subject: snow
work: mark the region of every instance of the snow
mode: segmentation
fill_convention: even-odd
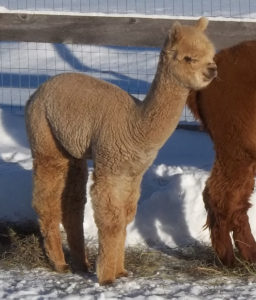
[[[246,282],[239,282],[236,280],[230,280],[226,279],[224,283],[220,283],[215,281],[209,282],[186,282],[178,283],[172,280],[162,280],[155,278],[145,281],[145,279],[138,279],[134,282],[129,279],[121,279],[112,286],[106,287],[102,287],[96,282],[96,278],[90,278],[84,277],[74,274],[65,274],[49,273],[42,269],[20,272],[19,270],[5,271],[5,274],[0,274],[0,298],[9,300],[20,299],[38,300],[45,299],[58,299],[79,300],[84,299],[88,300],[95,299],[121,299],[125,300],[132,299],[140,300],[173,299],[191,300],[206,299],[238,299],[243,300],[252,299],[256,299],[256,284],[250,281]]]

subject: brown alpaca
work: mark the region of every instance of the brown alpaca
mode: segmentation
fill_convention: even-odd
[[[242,43],[231,48],[223,50],[217,54],[215,59],[218,69],[218,78],[202,91],[191,94],[188,100],[188,105],[196,117],[201,121],[213,140],[216,156],[212,171],[203,192],[203,198],[208,215],[206,224],[210,228],[212,244],[222,262],[227,265],[232,265],[234,261],[234,256],[230,233],[233,232],[234,242],[244,260],[256,262],[256,244],[251,232],[248,220],[247,211],[250,206],[249,199],[254,187],[254,179],[256,167],[256,55],[256,41]]]
[[[97,274],[100,284],[112,283],[117,277],[128,275],[124,265],[124,252],[127,224],[133,220],[136,212],[137,202],[140,195],[140,186],[143,174],[152,163],[158,151],[176,127],[190,90],[202,88],[209,84],[216,75],[216,66],[213,60],[214,48],[204,33],[208,21],[202,17],[195,26],[187,27],[176,23],[168,34],[161,53],[157,71],[150,90],[144,101],[140,102],[119,88],[103,81],[81,74],[64,74],[54,77],[42,85],[29,100],[26,109],[26,123],[33,156],[34,174],[33,206],[38,214],[40,226],[47,255],[57,271],[63,271],[67,267],[63,253],[59,228],[61,221],[65,229],[73,262],[76,267],[87,270],[87,262],[84,246],[83,223],[85,196],[85,185],[87,178],[86,158],[94,161],[93,183],[91,194],[95,221],[98,228],[99,248],[97,267]]]

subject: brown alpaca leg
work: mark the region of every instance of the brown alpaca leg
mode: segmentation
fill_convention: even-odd
[[[245,260],[252,262],[256,262],[256,243],[251,231],[248,217],[247,212],[250,206],[249,199],[251,194],[253,190],[254,182],[254,172],[248,168],[243,170],[239,170],[239,172],[243,177],[235,176],[237,181],[233,186],[237,188],[233,192],[237,193],[235,198],[234,196],[234,203],[232,203],[231,216],[231,221],[233,232],[233,236],[236,247],[238,248],[241,255]]]
[[[44,245],[46,253],[54,267],[56,271],[62,272],[66,270],[67,268],[62,247],[61,237],[59,227],[61,220],[61,196],[64,186],[65,178],[65,174],[67,170],[67,162],[65,161],[53,159],[49,157],[35,156],[34,159],[34,180],[33,201],[33,205],[38,215],[40,228],[44,241]]]
[[[124,209],[124,213],[126,217],[126,226],[134,219],[136,212],[137,208],[137,204],[140,194],[140,189],[141,177],[139,178],[133,179],[132,182],[131,188],[132,192],[130,196],[128,198]],[[128,272],[126,271],[124,266],[125,250],[126,231],[126,227],[125,229],[122,236],[121,235],[121,239],[119,242],[119,248],[120,250],[118,254],[119,254],[117,258],[116,273],[116,277],[123,277],[128,276]]]
[[[118,278],[122,277],[126,277],[128,276],[128,272],[125,268],[124,262],[125,260],[125,249],[126,231],[126,225],[125,228],[121,234],[120,233],[119,241],[117,241],[118,247],[116,263],[116,268],[115,277]]]
[[[251,230],[246,213],[243,213],[243,215],[238,215],[240,216],[236,218],[236,223],[240,222],[240,225],[234,227],[233,236],[235,243],[235,244],[244,260],[245,259],[250,262],[256,262],[256,243],[254,238],[251,232]]]
[[[109,284],[113,283],[116,278],[117,271],[116,270],[117,262],[117,258],[124,255],[123,249],[119,249],[120,241],[123,241],[123,233],[124,229],[119,225],[117,227],[113,227],[117,225],[114,225],[107,228],[103,226],[104,229],[99,229],[99,253],[97,263],[97,274],[99,281],[101,285]],[[123,276],[127,274],[126,270],[123,269],[121,272],[118,272],[119,276],[117,277]]]
[[[225,178],[223,178],[218,162],[215,162],[211,175],[207,181],[206,186],[203,192],[203,198],[207,212],[207,221],[206,225],[209,227],[212,245],[216,252],[219,258],[225,265],[230,266],[233,264],[234,260],[233,246],[231,241],[229,223],[227,219],[228,210],[227,206]]]
[[[62,197],[62,222],[66,232],[72,260],[74,270],[79,271],[88,271],[89,264],[88,263],[85,251],[84,240],[83,222],[84,218],[84,208],[86,201],[86,195],[87,169],[86,160],[70,159],[68,172]]]
[[[109,284],[115,281],[116,275],[117,257],[120,257],[120,251],[124,250],[119,248],[120,243],[123,239],[123,234],[126,226],[122,199],[120,197],[119,187],[114,179],[110,178],[98,178],[94,177],[94,184],[91,191],[95,222],[98,228],[99,242],[99,252],[97,264],[97,275],[100,284]]]
[[[205,204],[208,214],[207,224],[211,232],[211,237],[213,246],[222,262],[227,265],[231,265],[234,260],[234,256],[231,241],[229,234],[232,230],[235,243],[243,258],[250,261],[256,261],[256,244],[251,232],[250,226],[248,220],[247,211],[250,206],[249,202],[249,198],[252,191],[254,182],[253,177],[254,173],[252,167],[244,162],[228,162],[226,159],[226,164],[221,167],[217,161],[215,164],[212,173],[207,183],[204,193],[204,198]]]

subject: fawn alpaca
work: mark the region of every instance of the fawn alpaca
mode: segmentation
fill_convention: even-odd
[[[188,104],[194,115],[198,118],[209,133],[213,141],[216,153],[215,161],[209,178],[203,192],[203,198],[208,215],[207,220],[207,225],[210,229],[212,244],[217,254],[223,263],[229,266],[233,264],[235,259],[230,235],[232,231],[234,241],[243,259],[256,263],[256,244],[249,225],[247,211],[250,206],[249,199],[254,187],[254,179],[256,168],[256,47],[256,41],[249,41],[224,50],[217,54],[215,60],[218,67],[218,78],[204,90],[191,94],[188,99]]]
[[[137,202],[140,195],[140,186],[143,174],[153,161],[158,151],[176,127],[190,89],[199,89],[207,86],[216,75],[216,66],[213,60],[215,52],[213,46],[204,33],[208,23],[207,19],[201,17],[195,26],[182,26],[177,22],[169,32],[160,55],[157,71],[150,90],[144,101],[140,102],[119,88],[103,81],[81,74],[64,74],[54,77],[42,85],[29,100],[26,109],[26,123],[33,156],[34,176],[33,206],[38,214],[46,252],[55,269],[59,271],[65,270],[67,266],[63,254],[59,229],[59,225],[61,221],[65,229],[74,266],[87,270],[87,262],[84,246],[83,221],[87,172],[86,159],[92,159],[94,163],[93,182],[91,193],[95,221],[98,228],[99,250],[97,265],[97,274],[100,284],[112,283],[117,277],[128,275],[124,265],[124,252],[127,224],[133,220],[136,212]]]

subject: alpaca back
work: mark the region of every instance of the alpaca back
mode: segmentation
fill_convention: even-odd
[[[218,77],[208,87],[203,90],[191,93],[187,101],[189,107],[196,119],[200,120],[203,125],[212,137],[216,149],[221,149],[231,153],[236,151],[232,149],[242,148],[245,151],[249,151],[256,156],[256,59],[256,41],[244,42],[231,48],[225,49],[218,53],[215,58],[218,69]]]
[[[31,98],[28,102],[26,110],[28,128],[28,132],[33,135],[33,130],[38,136],[38,127],[47,120],[53,134],[60,144],[68,153],[77,158],[81,158],[84,154],[85,149],[90,148],[91,144],[98,142],[104,143],[105,147],[109,144],[115,144],[115,140],[121,135],[125,136],[127,134],[128,122],[135,123],[132,118],[126,118],[137,115],[133,113],[138,109],[139,105],[132,97],[118,87],[103,81],[81,74],[68,73],[56,76],[52,78],[40,87],[40,88]],[[110,129],[115,127],[115,131]]]

